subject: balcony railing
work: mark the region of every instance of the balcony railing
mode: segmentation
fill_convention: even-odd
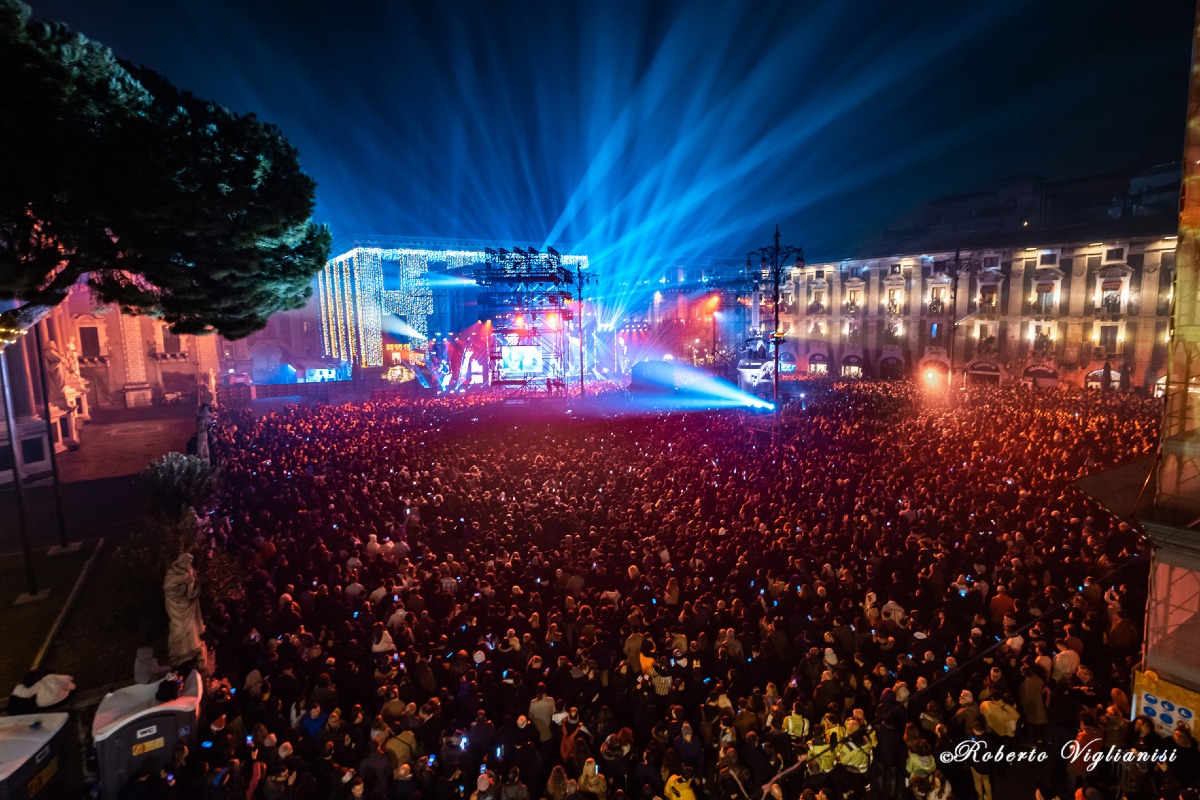
[[[847,301],[844,305],[844,310],[847,315],[856,315],[860,313],[861,307],[857,301]]]
[[[903,311],[901,302],[892,301],[885,304],[885,313],[892,315],[900,315]]]
[[[159,351],[158,347],[152,345],[149,349],[148,354],[150,358],[161,360],[172,360],[183,361],[189,359],[189,354],[184,350],[167,352]]]
[[[808,307],[808,314],[822,314],[827,313],[827,308],[822,302],[811,302]]]
[[[1096,310],[1096,315],[1101,319],[1117,319],[1126,313],[1125,304],[1121,297],[1105,297]]]
[[[985,298],[977,303],[973,303],[973,310],[979,315],[985,317],[996,316],[999,312],[999,305],[995,299],[989,299]]]
[[[938,315],[946,313],[949,309],[946,301],[940,298],[934,298],[929,301],[928,308],[930,314]]]
[[[1046,302],[1038,300],[1028,301],[1025,305],[1026,313],[1034,316],[1043,317],[1055,316],[1057,313],[1057,303],[1052,301]]]
[[[980,356],[995,355],[998,353],[998,345],[995,336],[988,336],[978,342],[975,348],[975,353]]]

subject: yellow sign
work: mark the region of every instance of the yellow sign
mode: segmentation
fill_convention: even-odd
[[[35,796],[47,785],[57,772],[59,767],[58,758],[54,757],[29,783],[27,793],[29,797]]]
[[[135,744],[132,748],[132,754],[134,757],[165,747],[165,737],[158,737],[158,738]]]
[[[1160,678],[1157,674],[1148,671],[1134,670],[1133,717],[1146,716],[1153,721],[1157,732],[1164,736],[1170,736],[1178,723],[1183,722],[1194,731],[1197,723],[1197,715],[1200,711],[1200,694]]]

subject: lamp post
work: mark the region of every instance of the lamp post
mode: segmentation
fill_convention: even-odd
[[[780,345],[783,338],[780,327],[779,305],[781,281],[785,262],[792,258],[803,264],[804,255],[803,248],[780,244],[780,231],[777,223],[772,245],[747,253],[746,268],[748,273],[752,268],[752,257],[756,255],[760,256],[760,270],[769,270],[770,279],[773,285],[773,332],[772,337],[774,349],[773,398],[774,411],[777,420],[780,412],[779,405]],[[755,282],[761,282],[760,274]]]
[[[963,261],[960,250],[956,249],[954,260],[946,265],[946,274],[951,280],[951,320],[948,352],[949,366],[948,390],[952,390],[954,373],[954,354],[957,326],[959,322],[957,315],[957,294],[960,275],[965,271],[972,275],[978,266],[978,262],[973,260]]]

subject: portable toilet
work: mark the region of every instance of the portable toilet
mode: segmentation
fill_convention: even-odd
[[[0,800],[36,800],[63,797],[66,793],[61,785],[64,779],[61,759],[66,737],[68,713],[43,713],[0,718]]]
[[[144,765],[163,768],[170,763],[178,744],[190,742],[196,734],[203,688],[200,674],[193,669],[185,679],[179,698],[161,703],[156,698],[158,683],[129,686],[107,694],[97,708],[92,733],[100,771],[101,798],[114,800],[127,781]]]

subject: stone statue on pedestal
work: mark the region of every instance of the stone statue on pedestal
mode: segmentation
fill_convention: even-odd
[[[198,404],[201,406],[207,405],[211,408],[216,406],[215,381],[214,372],[210,369],[206,374],[202,374],[199,378],[198,395]]]
[[[64,362],[66,370],[68,384],[81,393],[87,392],[88,382],[82,378],[77,345],[74,337],[70,337],[64,354]]]
[[[53,339],[49,339],[43,349],[43,356],[46,373],[48,379],[47,386],[50,401],[63,408],[67,406],[65,391],[68,386],[68,369],[66,359],[59,349],[57,344]]]
[[[198,657],[203,662],[204,648],[201,636],[205,629],[201,615],[199,600],[200,588],[195,571],[192,565],[193,557],[190,553],[182,553],[168,569],[163,584],[166,610],[169,620],[169,633],[168,646],[170,662],[174,666]]]
[[[207,404],[202,404],[199,409],[197,416],[196,445],[196,455],[206,461],[210,460],[209,434],[214,422],[214,415]]]

